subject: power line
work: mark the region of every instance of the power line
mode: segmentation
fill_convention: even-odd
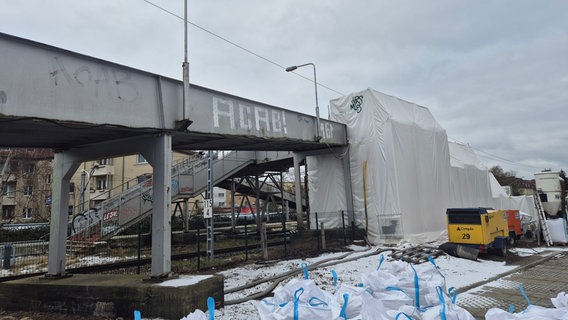
[[[543,168],[539,167],[533,166],[516,162],[499,156],[480,149],[472,146],[468,143],[465,143],[458,140],[454,138],[448,137],[451,139],[457,142],[462,144],[467,145],[472,149],[473,149],[481,153],[486,155],[486,157],[508,163],[508,164],[526,168],[534,169],[538,169],[540,170]]]
[[[206,33],[232,45],[254,56],[279,68],[285,70],[286,67],[249,49],[230,40],[218,34],[196,24],[188,20],[188,24],[201,30]],[[509,164],[522,167],[534,169],[542,169],[542,168],[534,166],[523,164],[498,156],[474,147],[468,144],[473,149],[488,156],[493,159],[509,163]],[[148,0],[142,0],[146,3],[179,19],[185,22],[184,18]],[[345,94],[326,85],[318,82],[317,85],[344,96]],[[293,73],[302,78],[311,82],[314,80],[295,72]],[[464,144],[466,144],[456,139],[450,138],[458,142]]]
[[[262,60],[280,68],[281,69],[285,70],[286,67],[270,59],[258,54],[251,50],[228,39],[194,23],[188,20],[187,23],[213,36],[234,46]],[[186,20],[184,18],[148,0],[142,0],[152,6],[173,16],[184,21]],[[318,81],[317,85],[324,88],[341,95],[346,95],[341,92],[319,82]],[[293,73],[302,78],[311,82],[313,82],[313,80],[298,73],[294,72]]]

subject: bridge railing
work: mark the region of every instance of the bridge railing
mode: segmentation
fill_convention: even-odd
[[[151,212],[152,204],[152,179],[150,178],[102,202],[97,206],[83,213],[75,215],[71,224],[71,236],[72,240],[96,241],[108,238],[128,228]],[[206,190],[206,174],[208,158],[198,159],[184,159],[177,162],[172,166],[172,201],[182,194],[180,187],[181,183],[192,183],[191,191],[184,196],[192,196]],[[254,153],[238,151],[232,151],[215,158],[213,163],[216,180],[221,180],[254,161]],[[191,177],[189,182],[183,182],[182,177]]]
[[[130,202],[134,199],[142,199],[146,195],[146,202],[151,201],[152,177],[149,178],[140,182],[138,178],[132,179],[126,182],[127,189],[122,191],[102,202],[97,206],[74,216],[71,223],[71,233],[70,237],[74,239],[92,240],[96,240],[107,234],[114,232],[119,226],[113,223],[109,223],[105,225],[104,221],[114,219],[123,205]],[[172,167],[172,175],[184,172],[192,172],[198,167],[203,166],[203,159],[185,158],[175,163]],[[124,189],[122,185],[112,189],[115,190]],[[138,183],[132,185],[133,180]],[[109,190],[109,196],[113,191]],[[95,197],[90,200],[96,200]],[[132,211],[131,214],[136,214]]]

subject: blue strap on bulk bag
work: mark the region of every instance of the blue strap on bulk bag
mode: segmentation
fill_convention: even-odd
[[[409,264],[410,266],[414,272],[414,277],[415,297],[415,305],[418,310],[423,311],[420,307],[420,299],[419,280],[418,275],[416,270],[412,264],[410,262]]]
[[[334,287],[337,287],[338,277],[338,276],[335,270],[331,270],[332,275],[333,279],[333,283]]]
[[[340,314],[340,318],[348,320],[347,319],[346,311],[347,307],[349,298],[349,294],[348,293],[344,293],[343,295],[344,303],[342,307],[341,308]]]
[[[445,276],[441,273],[434,260],[432,256],[427,256],[427,258],[429,261],[429,262],[433,264],[433,265],[440,275],[444,280],[445,282]]]
[[[403,289],[393,286],[389,286],[385,288],[388,291],[398,291],[402,293],[407,297],[410,299],[412,299],[413,298],[409,296]]]
[[[436,286],[436,291],[437,291],[440,302],[440,319],[443,320],[447,320],[446,315],[446,306],[443,289],[439,286]]]
[[[450,287],[448,290],[448,296],[451,297],[452,304],[454,304],[455,306],[457,299],[457,292],[458,292],[457,288],[454,287]]]
[[[302,288],[300,288],[296,290],[294,294],[294,320],[298,320],[299,318],[299,302],[300,296],[304,293],[304,289]]]
[[[301,264],[301,268],[304,275],[304,279],[307,280],[309,279],[308,268],[308,264],[304,262],[304,263]]]
[[[522,283],[519,285],[521,293],[527,302],[528,304],[527,308],[532,305],[532,304],[525,292],[524,288],[523,287]]]
[[[396,315],[395,320],[398,320],[400,316],[405,316],[407,319],[412,320],[414,319],[405,313],[403,312],[401,312]]]
[[[377,270],[379,270],[381,266],[385,259],[384,255],[381,255],[380,257],[379,264],[377,268]]]
[[[309,299],[308,302],[309,305],[314,307],[321,306],[328,306],[328,304],[324,301],[317,297],[313,297]]]
[[[215,301],[213,297],[208,297],[207,302],[209,314],[209,320],[214,320],[215,306]]]

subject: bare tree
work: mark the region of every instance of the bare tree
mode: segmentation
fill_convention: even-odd
[[[2,210],[2,220],[5,223],[18,222],[45,222],[49,220],[51,204],[51,188],[53,167],[51,159],[53,154],[51,151],[45,152],[41,149],[29,149],[19,148],[17,149],[3,149],[0,153],[0,162],[4,170],[1,178],[2,190],[0,199]]]

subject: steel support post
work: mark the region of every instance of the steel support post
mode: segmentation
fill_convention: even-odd
[[[170,212],[171,198],[171,179],[172,157],[172,140],[170,135],[163,135],[152,138],[151,145],[153,152],[144,155],[153,167],[153,202],[152,225],[152,249],[151,278],[158,278],[169,277],[171,270],[171,216]]]
[[[296,206],[297,228],[300,229],[304,229],[303,220],[302,196],[301,193],[301,180],[300,163],[306,158],[302,155],[295,152],[293,157],[294,167],[294,174],[295,196]]]
[[[46,277],[61,277],[66,275],[65,266],[66,268],[66,249],[68,218],[69,188],[71,178],[80,165],[80,161],[75,161],[73,156],[61,152],[54,155],[54,176],[52,188],[52,202],[50,224],[50,234],[48,252],[48,268]]]
[[[208,157],[208,164],[207,187],[206,198],[210,200],[211,206],[211,210],[213,210],[213,200],[214,196],[213,189],[214,188],[213,181],[213,152],[209,150]],[[207,258],[211,260],[214,256],[214,232],[213,215],[210,217],[205,219],[206,221],[207,243]]]

